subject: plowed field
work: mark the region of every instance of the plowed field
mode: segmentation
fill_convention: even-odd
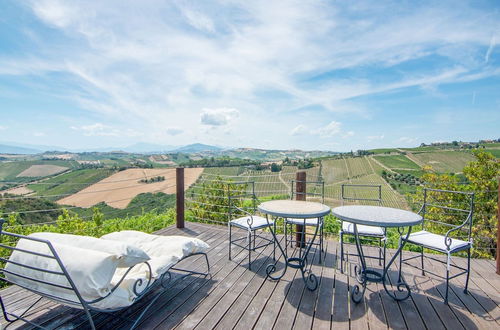
[[[116,173],[70,196],[64,198],[58,201],[59,204],[76,206],[87,208],[99,203],[104,202],[112,207],[121,209],[126,208],[130,201],[136,196],[141,193],[150,193],[163,192],[170,195],[176,193],[175,178],[175,169],[129,169]],[[185,168],[185,190],[194,183],[203,171],[203,168]],[[140,180],[153,178],[159,176],[165,177],[164,181],[149,183],[141,183]]]

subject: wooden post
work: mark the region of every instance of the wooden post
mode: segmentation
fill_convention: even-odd
[[[184,228],[184,215],[185,207],[184,198],[185,200],[184,191],[184,168],[176,168],[176,224],[177,228]]]
[[[496,258],[497,264],[496,271],[499,276],[500,274],[500,176],[498,179],[498,187],[497,206],[497,243]]]
[[[305,201],[306,199],[306,172],[302,171],[296,173],[296,200],[300,200]],[[296,225],[296,246],[299,247],[305,247],[305,235],[301,234],[305,231],[305,229],[303,225]]]

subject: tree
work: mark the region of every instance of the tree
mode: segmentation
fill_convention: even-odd
[[[275,163],[272,163],[271,166],[271,172],[280,172],[281,170],[281,166]]]
[[[231,196],[242,195],[247,187],[243,184],[235,184],[231,182],[225,181],[219,175],[215,179],[201,184],[201,188],[197,189],[193,196],[194,197],[189,206],[189,212],[195,222],[208,222],[212,221],[221,222],[228,222],[229,206],[229,193]],[[239,199],[232,200],[234,206],[242,207],[243,200]]]
[[[460,177],[455,175],[443,174],[439,175],[431,172],[427,169],[427,173],[422,176],[422,180],[428,188],[432,188],[456,191],[465,191],[474,192],[474,215],[473,220],[472,235],[474,242],[474,255],[484,257],[490,257],[495,255],[496,241],[496,237],[498,177],[500,176],[500,163],[493,155],[482,150],[475,150],[473,153],[476,159],[465,166],[463,172],[467,182],[459,182]],[[452,204],[454,203],[459,205],[465,203],[462,196],[454,196],[455,200],[443,201]],[[446,221],[446,215],[440,215],[440,219]],[[414,197],[421,199],[421,195]],[[421,194],[420,190],[417,195]]]

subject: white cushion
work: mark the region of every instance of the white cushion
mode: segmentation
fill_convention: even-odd
[[[428,247],[443,251],[448,251],[445,242],[445,236],[432,233],[425,231],[420,231],[415,233],[411,233],[407,241],[413,243],[419,244]],[[457,239],[451,239],[450,252],[467,246],[470,244],[469,242]]]
[[[241,228],[250,229],[252,230],[267,227],[271,225],[273,225],[274,221],[270,219],[268,224],[267,219],[259,216],[252,216],[253,220],[253,223],[250,216],[245,216],[230,221],[230,223]],[[249,222],[251,222],[251,225],[249,225]]]
[[[357,225],[358,234],[364,236],[362,235],[375,236],[384,236],[384,230],[382,227],[376,226]],[[354,234],[354,224],[349,222],[343,221],[342,226],[342,230],[347,233]]]
[[[137,231],[121,231],[108,234],[100,237],[105,240],[124,242],[137,246],[148,254],[151,258],[149,262],[152,269],[153,278],[160,276],[181,259],[194,253],[205,252],[210,247],[206,243],[199,239],[181,236],[164,236],[144,233]],[[137,265],[130,274],[140,272],[145,270],[147,266]]]
[[[98,251],[116,255],[118,259],[118,267],[125,267],[127,268],[151,259],[146,252],[135,246],[125,242],[111,241],[93,237],[77,235],[43,232],[30,234],[30,236],[51,241],[51,242]]]
[[[93,300],[107,295],[110,291],[111,281],[119,263],[119,258],[115,255],[98,251],[71,246],[53,242],[52,245],[81,295],[86,300]],[[79,301],[73,291],[34,281],[6,273],[6,278],[15,283],[38,291],[74,301]],[[50,271],[63,272],[55,259],[51,259],[15,250],[8,260]],[[8,262],[4,268],[11,272],[51,283],[71,287],[65,276],[43,272],[16,265]],[[20,239],[17,244],[17,248],[48,255],[53,255],[46,243],[39,242],[26,239]]]
[[[287,217],[286,222],[289,223],[300,225],[304,225],[304,219],[296,218],[288,218]],[[317,226],[318,224],[318,219],[316,218],[312,218],[308,219],[305,219],[305,225],[308,226]]]

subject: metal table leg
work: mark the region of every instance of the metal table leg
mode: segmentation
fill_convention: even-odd
[[[297,257],[288,257],[286,247],[284,250],[276,236],[275,227],[270,230],[276,243],[276,244],[284,257],[285,261],[285,266],[281,274],[277,276],[272,275],[277,269],[277,259],[273,264],[269,264],[266,268],[266,273],[268,277],[274,280],[278,280],[282,278],[286,272],[287,268],[290,267],[300,269],[303,280],[308,290],[313,291],[317,289],[319,283],[316,275],[312,273],[310,267],[308,267],[307,257],[315,240],[317,236],[322,218],[320,218],[316,227],[314,235],[312,239],[306,247],[304,253]],[[266,218],[269,224],[268,214],[266,215]],[[276,219],[274,219],[276,224]]]
[[[410,288],[401,276],[399,278],[396,286],[398,290],[390,290],[387,286],[387,277],[389,269],[392,264],[400,254],[411,232],[412,227],[409,227],[408,232],[406,235],[405,239],[400,239],[400,243],[398,249],[389,262],[383,269],[382,273],[372,269],[367,269],[366,262],[359,236],[356,223],[354,225],[354,230],[356,242],[356,246],[360,261],[360,265],[356,265],[355,268],[356,278],[359,284],[353,285],[351,289],[351,298],[355,303],[359,303],[363,298],[366,288],[368,282],[382,282],[384,289],[390,297],[391,296],[394,300],[401,301],[407,299],[411,294]],[[404,228],[398,228],[398,231],[401,237],[403,236]],[[403,292],[404,296],[398,296],[396,292]]]

